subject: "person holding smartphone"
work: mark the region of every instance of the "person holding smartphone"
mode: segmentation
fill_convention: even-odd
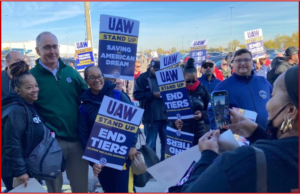
[[[299,77],[299,65],[291,68],[285,73],[281,74],[274,83],[274,89],[272,93],[272,97],[265,107],[268,113],[268,122],[266,130],[261,126],[240,115],[230,109],[231,119],[231,123],[227,127],[237,134],[245,137],[251,142],[250,146],[242,146],[232,151],[226,152],[220,155],[218,154],[219,146],[218,142],[220,134],[219,130],[212,131],[205,134],[199,141],[199,149],[201,153],[201,159],[196,163],[192,173],[188,180],[181,188],[181,190],[175,192],[200,193],[207,193],[211,192],[216,193],[252,193],[256,192],[263,193],[267,192],[276,193],[274,192],[282,193],[299,192],[299,108],[299,82],[295,82]]]
[[[214,90],[214,91],[218,91],[222,90],[227,91],[228,95],[229,104],[229,108],[235,107],[256,112],[257,116],[256,122],[265,128],[268,114],[265,108],[268,101],[271,97],[272,87],[265,77],[257,76],[252,69],[253,65],[252,53],[246,49],[241,49],[235,52],[233,60],[233,67],[234,71],[233,75],[218,84]],[[210,124],[210,129],[217,129],[215,121],[215,118],[212,106],[208,106],[208,112]]]
[[[199,138],[206,132],[205,121],[207,118],[207,114],[206,112],[209,101],[209,94],[205,86],[203,86],[201,82],[197,79],[197,71],[194,65],[194,58],[189,58],[187,63],[183,70],[184,76],[189,97],[190,101],[194,114],[194,118],[190,119],[181,120],[181,119],[174,120],[170,120],[169,123],[170,127],[177,129],[194,134],[194,138],[193,145],[197,145]]]

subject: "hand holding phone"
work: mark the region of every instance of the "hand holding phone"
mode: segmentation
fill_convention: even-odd
[[[211,95],[211,102],[214,114],[216,126],[218,130],[219,128],[221,133],[222,133],[227,130],[226,126],[231,123],[230,122],[229,105],[229,100],[227,91],[214,91]]]

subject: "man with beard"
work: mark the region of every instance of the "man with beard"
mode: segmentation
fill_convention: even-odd
[[[213,61],[207,60],[205,61],[203,61],[201,66],[202,72],[202,76],[199,78],[197,79],[204,85],[207,89],[210,94],[214,89],[221,81],[222,80],[217,79],[213,73],[214,73],[215,67],[215,63]]]
[[[298,54],[299,53],[298,48],[294,47],[290,47],[286,49],[285,54],[285,58],[283,57],[277,57],[272,61],[271,65],[271,69],[267,76],[268,81],[273,85],[273,84],[280,74],[286,71],[291,67],[297,65],[298,65],[299,61]]]

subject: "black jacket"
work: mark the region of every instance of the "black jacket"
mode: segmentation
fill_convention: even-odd
[[[94,95],[91,91],[90,89],[89,89],[83,93],[80,97],[81,104],[79,108],[80,109],[79,114],[79,119],[78,128],[79,130],[78,135],[80,140],[83,147],[83,149],[85,149],[92,129],[97,115],[103,99],[105,95],[114,98],[113,91],[116,86],[115,84],[112,84],[106,81],[102,89],[99,93],[98,95]],[[121,96],[120,97],[122,102],[125,102],[129,104],[132,104],[129,98],[125,93],[121,92]],[[132,147],[135,147],[137,140],[137,133],[135,138],[132,144]],[[93,164],[91,161],[90,163],[91,167]]]
[[[205,124],[206,123],[208,123],[207,111],[207,107],[209,102],[209,94],[205,86],[204,86],[200,83],[199,85],[194,92],[192,92],[188,91],[190,103],[192,107],[194,113],[197,111],[201,111],[202,115],[202,118],[198,120],[192,119],[187,119],[183,120],[183,126],[182,131],[187,132],[194,134],[194,140],[193,144],[197,146],[199,138],[203,136],[206,131]],[[170,127],[175,128],[176,130],[175,121],[177,120],[170,120],[169,123]]]
[[[298,152],[299,146],[298,136],[274,140],[259,140],[250,146],[243,146],[233,151],[227,152],[219,156],[215,152],[208,150],[203,151],[201,154],[201,158],[197,164],[189,180],[181,187],[181,192],[216,192],[256,192],[257,187],[256,182],[257,171],[256,168],[256,157],[254,149],[252,146],[256,147],[264,151],[266,157],[267,169],[267,192],[275,192],[286,193],[291,192],[292,189],[299,189],[299,178],[298,176],[299,168],[298,164],[299,160]],[[259,128],[260,133],[265,133],[263,128]]]
[[[10,93],[7,97],[2,100],[2,121],[1,125],[2,135],[2,177],[17,177],[26,173],[28,173],[27,170],[25,159],[41,140],[44,134],[43,125],[33,105],[27,103],[24,99],[20,97],[15,93]]]
[[[154,121],[167,121],[167,117],[165,107],[165,105],[162,98],[155,98],[153,94],[155,92],[159,92],[159,89],[156,77],[151,73],[150,68],[148,68],[148,70],[140,75],[135,81],[133,97],[140,102],[140,107],[144,109],[143,119],[143,123],[151,123]]]
[[[1,72],[1,102],[9,93],[14,92],[13,88],[12,87],[11,80],[7,73],[7,68]]]
[[[275,81],[279,76],[282,73],[288,70],[291,66],[283,57],[275,57],[271,64],[271,69],[268,73],[267,75],[267,79],[270,83],[273,87],[273,85]]]

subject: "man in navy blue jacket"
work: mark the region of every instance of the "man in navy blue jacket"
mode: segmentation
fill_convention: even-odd
[[[272,91],[272,87],[268,81],[263,77],[255,75],[253,69],[252,71],[253,63],[252,56],[251,52],[246,49],[241,49],[236,51],[233,59],[233,65],[234,73],[232,76],[218,84],[214,91],[223,90],[228,91],[229,101],[229,108],[235,107],[253,111],[257,113],[256,123],[260,124],[265,129],[266,125],[268,114],[266,109],[266,105],[268,101],[271,97]],[[214,114],[210,103],[208,106],[208,113],[210,124],[210,129],[216,129]]]
[[[202,83],[200,84],[204,85],[207,89],[210,94],[214,89],[221,81],[215,77],[213,73],[215,68],[215,63],[213,61],[207,60],[205,61],[203,61],[201,66],[202,70],[202,76],[199,78],[197,79]]]

